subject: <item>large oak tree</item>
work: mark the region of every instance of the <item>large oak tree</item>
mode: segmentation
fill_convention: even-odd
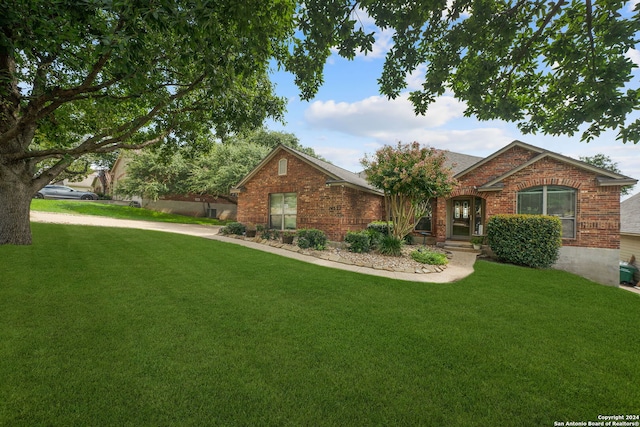
[[[294,73],[303,98],[312,98],[322,83],[322,67],[333,51],[352,59],[358,50],[370,51],[375,35],[363,31],[362,20],[369,15],[380,29],[394,29],[393,43],[379,81],[381,92],[393,98],[406,88],[406,75],[425,66],[424,87],[410,96],[418,113],[423,113],[438,95],[449,89],[468,106],[467,113],[482,119],[498,118],[518,122],[523,131],[556,134],[583,131],[587,140],[607,129],[616,129],[624,142],[640,140],[640,121],[628,121],[628,115],[639,107],[640,96],[627,53],[637,43],[640,20],[637,9],[630,13],[622,1],[426,0],[306,0],[6,0],[0,3],[0,243],[30,244],[29,207],[31,195],[84,155],[157,144],[180,146],[198,143],[201,135],[213,129],[220,135],[247,127],[259,126],[265,117],[279,118],[286,104],[275,95],[269,79],[269,64],[279,64]]]

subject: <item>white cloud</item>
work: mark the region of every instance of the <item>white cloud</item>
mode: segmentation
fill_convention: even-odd
[[[456,118],[462,117],[465,107],[463,103],[451,97],[444,96],[437,99],[435,103],[431,105],[425,116],[416,115],[406,93],[402,95],[394,100],[389,100],[381,96],[373,96],[353,103],[329,101],[316,101],[306,110],[304,116],[309,125],[314,128],[331,130],[357,136],[379,137],[384,134],[397,134],[413,130],[422,130],[441,126]]]
[[[635,8],[638,3],[640,3],[640,0],[630,0],[627,4],[627,9],[630,11],[634,11]]]
[[[639,67],[640,67],[640,50],[634,49],[630,49],[626,52],[626,56],[635,64]]]
[[[426,70],[426,64],[420,64],[413,72],[406,76],[407,90],[418,90],[422,89],[422,85],[424,82],[424,77]]]

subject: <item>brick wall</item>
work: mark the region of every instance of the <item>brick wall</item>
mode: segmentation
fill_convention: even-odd
[[[364,229],[369,222],[382,219],[384,214],[382,196],[365,192],[347,186],[337,185],[327,186],[326,182],[330,177],[294,155],[282,150],[269,160],[245,185],[245,189],[238,195],[238,221],[245,223],[268,224],[269,206],[269,195],[273,193],[297,193],[297,228],[316,228],[324,231],[330,240],[342,241],[347,231]],[[278,162],[283,158],[287,158],[287,174],[282,176],[278,175]]]
[[[459,186],[452,196],[463,195],[472,195],[484,198],[486,203],[485,215],[486,219],[495,214],[515,214],[517,209],[517,193],[524,189],[537,186],[548,185],[566,186],[577,190],[576,239],[563,239],[563,246],[573,246],[618,249],[620,238],[620,198],[619,187],[602,187],[597,185],[595,174],[549,157],[540,160],[503,180],[504,187],[501,191],[477,192],[476,188],[529,160],[536,154],[517,146],[479,168],[462,177]],[[439,240],[446,234],[446,205],[444,201],[438,201],[436,226]]]

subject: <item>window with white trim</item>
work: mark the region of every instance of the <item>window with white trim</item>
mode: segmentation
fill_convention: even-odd
[[[283,158],[279,160],[278,165],[278,175],[282,176],[283,175],[287,175],[287,159],[285,158]]]
[[[283,230],[296,230],[297,208],[297,193],[274,193],[269,196],[270,211],[269,220],[269,227],[274,229]]]
[[[556,186],[540,186],[534,187],[518,192],[517,199],[517,214],[539,214],[555,216],[560,218],[562,225],[562,238],[576,238],[576,190],[570,187]]]

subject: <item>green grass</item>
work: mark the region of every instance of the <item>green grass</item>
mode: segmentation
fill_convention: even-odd
[[[96,202],[68,200],[32,199],[31,210],[36,211],[59,213],[88,215],[109,217],[118,219],[137,220],[190,224],[213,225],[223,225],[227,222],[215,219],[203,218],[199,218],[160,212],[147,209]]]
[[[602,286],[565,272],[536,270],[478,261],[474,275],[452,285],[404,282],[324,268],[222,242],[159,232],[33,223],[33,246],[0,246],[0,425],[21,426],[150,425],[305,425],[550,426],[555,421],[597,420],[598,414],[637,414],[640,410],[638,357],[640,353],[640,297],[623,290]]]

